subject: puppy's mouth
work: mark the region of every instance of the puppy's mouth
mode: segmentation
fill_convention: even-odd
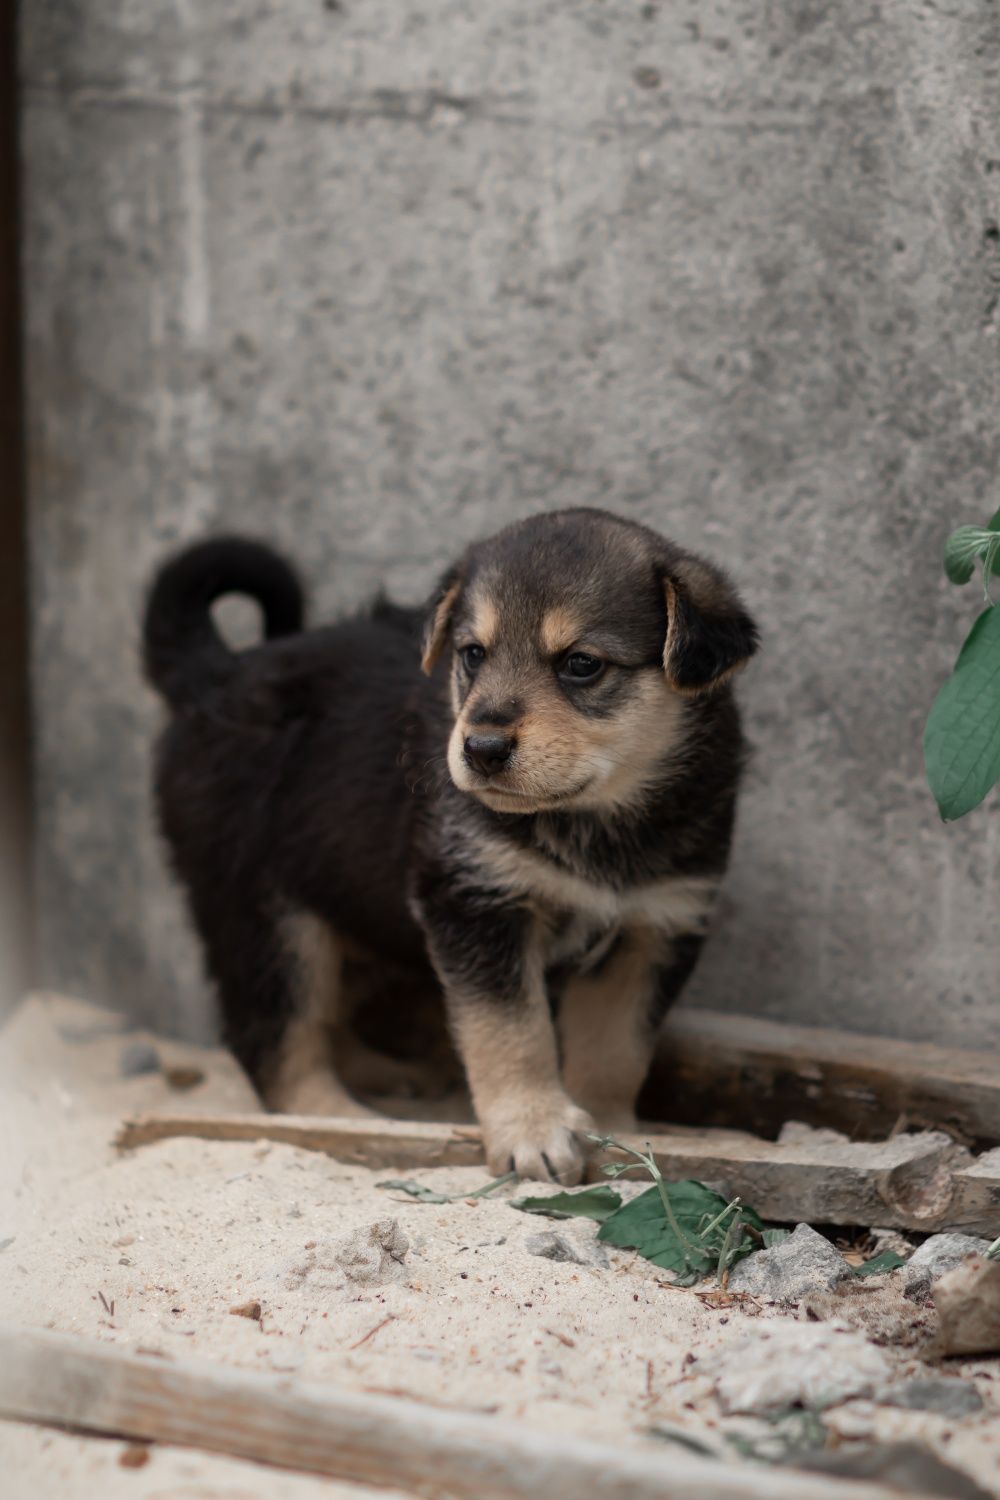
[[[571,802],[590,786],[593,778],[588,777],[574,787],[559,793],[547,794],[503,788],[488,784],[469,789],[474,795],[492,810],[524,814],[553,809]]]

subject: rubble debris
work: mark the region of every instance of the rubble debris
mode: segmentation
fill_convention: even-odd
[[[728,1290],[747,1293],[771,1302],[792,1302],[815,1293],[833,1290],[851,1276],[851,1267],[830,1242],[808,1225],[800,1223],[791,1235],[771,1247],[754,1252],[730,1271]]]
[[[759,1325],[694,1359],[690,1371],[710,1377],[723,1411],[760,1416],[798,1405],[811,1408],[823,1407],[855,1397],[869,1397],[889,1383],[892,1371],[886,1355],[861,1334],[816,1323],[770,1323]]]
[[[260,1302],[256,1300],[251,1300],[228,1308],[230,1315],[238,1316],[260,1322],[262,1317],[262,1307]]]
[[[201,1068],[191,1065],[176,1065],[164,1067],[163,1072],[165,1080],[172,1089],[179,1092],[189,1091],[205,1081],[206,1074]]]
[[[881,1404],[912,1410],[930,1412],[957,1420],[978,1413],[984,1405],[981,1395],[973,1382],[957,1378],[917,1376],[889,1387],[876,1398]]]
[[[943,1275],[934,1285],[932,1297],[939,1316],[938,1350],[944,1355],[1000,1352],[1000,1262],[976,1254]]]
[[[916,1242],[900,1231],[890,1227],[872,1226],[870,1232],[875,1255],[880,1255],[885,1252],[893,1252],[901,1256],[904,1260],[908,1260],[914,1252]]]
[[[145,1443],[133,1442],[126,1445],[119,1455],[118,1462],[119,1466],[130,1469],[137,1469],[143,1467],[150,1461],[150,1445]]]
[[[922,1497],[937,1496],[944,1500],[991,1500],[990,1496],[966,1474],[937,1458],[931,1450],[914,1441],[873,1445],[862,1449],[850,1448],[804,1455],[796,1464],[802,1469],[855,1479],[885,1482],[901,1494],[915,1494]]]
[[[985,1253],[990,1241],[972,1235],[951,1232],[932,1235],[911,1256],[905,1268],[904,1296],[914,1301],[925,1301],[933,1285],[944,1275],[959,1265],[970,1255]]]
[[[395,1218],[386,1218],[358,1228],[334,1243],[331,1248],[333,1258],[346,1276],[354,1282],[375,1284],[397,1278],[411,1244]]]
[[[605,1268],[609,1265],[608,1256],[603,1247],[594,1238],[588,1243],[580,1238],[556,1231],[546,1231],[527,1236],[523,1245],[530,1254],[554,1261]]]
[[[157,1048],[147,1041],[135,1039],[123,1045],[119,1058],[119,1070],[122,1077],[134,1077],[159,1072],[161,1067],[161,1061]]]

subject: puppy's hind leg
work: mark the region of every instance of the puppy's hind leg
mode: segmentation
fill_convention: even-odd
[[[323,920],[308,912],[284,918],[282,932],[290,963],[294,1001],[264,1089],[265,1101],[271,1109],[285,1113],[308,1115],[374,1117],[374,1113],[353,1098],[335,1072],[334,1039],[341,998],[342,956],[337,937]]]

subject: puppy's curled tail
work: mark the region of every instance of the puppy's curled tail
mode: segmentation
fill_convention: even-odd
[[[218,632],[211,613],[211,605],[224,594],[237,593],[253,597],[263,611],[267,639],[293,633],[303,628],[304,603],[301,585],[291,566],[269,546],[241,537],[218,537],[185,549],[165,564],[155,578],[148,597],[143,629],[143,665],[148,679],[175,710],[195,705],[231,678],[238,658]]]

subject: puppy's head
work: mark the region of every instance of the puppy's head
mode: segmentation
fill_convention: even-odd
[[[472,548],[441,582],[429,609],[422,666],[429,674],[448,648],[451,653],[451,695],[455,718],[448,749],[448,767],[456,785],[499,812],[525,813],[558,808],[609,810],[632,803],[657,780],[682,738],[686,698],[715,691],[755,652],[756,628],[723,573],[641,526],[600,511],[580,509],[534,517]]]

